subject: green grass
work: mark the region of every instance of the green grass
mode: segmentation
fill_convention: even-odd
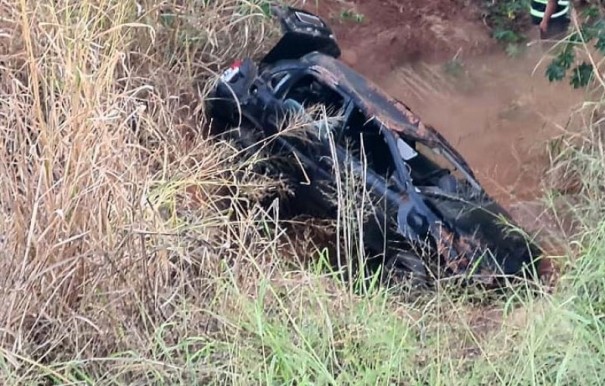
[[[347,10],[342,10],[340,13],[340,19],[344,21],[352,21],[358,23],[363,23],[365,19],[365,15],[362,14],[352,9],[345,9]]]
[[[361,215],[354,199],[360,194],[343,183],[339,197],[345,212],[334,228],[343,246],[335,252],[313,244],[305,224],[299,234],[288,233],[276,210],[267,212],[254,202],[282,185],[263,176],[228,143],[211,141],[200,134],[204,124],[203,98],[218,71],[233,58],[260,53],[272,43],[274,28],[265,17],[263,3],[241,0],[170,2],[161,12],[153,2],[143,2],[144,14],[137,17],[135,1],[96,0],[52,2],[0,0],[0,109],[2,137],[0,144],[0,310],[0,383],[4,385],[233,384],[404,385],[578,385],[602,383],[604,363],[605,224],[602,219],[603,155],[597,130],[586,130],[580,141],[568,142],[553,166],[583,179],[574,208],[583,222],[560,280],[553,292],[530,297],[526,288],[510,289],[508,298],[442,287],[436,292],[414,297],[374,286],[362,292],[325,267],[335,258],[350,262],[359,248],[355,218]]]

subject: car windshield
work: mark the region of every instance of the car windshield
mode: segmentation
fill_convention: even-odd
[[[439,148],[432,148],[420,142],[416,141],[409,143],[399,136],[397,142],[399,154],[404,161],[411,169],[410,173],[415,183],[419,185],[436,185],[433,180],[448,174],[452,175],[458,179],[466,180],[466,176],[461,173],[460,169],[443,154]]]
[[[393,166],[405,168],[414,186],[426,193],[452,195],[457,195],[464,192],[469,197],[474,196],[481,188],[473,176],[469,174],[463,166],[458,164],[453,156],[451,156],[445,148],[433,148],[421,142],[412,140],[388,130],[383,134],[388,141],[392,142],[394,150],[389,153],[390,158],[395,157],[399,159],[393,161]],[[397,174],[390,174],[389,179],[389,186],[397,185],[393,179]]]

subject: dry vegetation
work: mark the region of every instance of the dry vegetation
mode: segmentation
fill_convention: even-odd
[[[223,265],[234,267],[229,272],[233,282],[255,282],[260,272],[251,263],[268,264],[279,243],[278,239],[262,239],[258,223],[263,215],[237,212],[238,205],[226,205],[236,213],[228,213],[218,204],[219,187],[237,187],[233,200],[271,187],[252,175],[230,146],[212,143],[202,138],[204,81],[231,55],[254,54],[250,48],[261,49],[266,36],[262,14],[257,6],[243,1],[146,3],[140,16],[135,1],[2,1],[1,6],[1,89],[2,145],[0,157],[2,172],[1,212],[3,241],[1,267],[3,296],[1,306],[3,383],[19,383],[45,374],[60,381],[76,375],[80,366],[94,373],[100,367],[137,378],[162,365],[162,356],[170,357],[163,345],[176,344],[187,329],[220,333],[224,328],[210,315],[183,312],[191,302],[200,313],[221,296],[213,281],[224,273]],[[192,327],[183,325],[182,319],[191,318]],[[107,357],[121,352],[122,360]]]
[[[362,293],[326,271],[327,252],[289,238],[275,216],[254,204],[255,198],[277,188],[278,183],[254,172],[253,161],[240,156],[232,146],[204,138],[203,98],[217,70],[233,58],[257,53],[273,41],[259,2],[241,0],[149,1],[115,0],[0,0],[0,178],[0,383],[5,385],[46,384],[388,384],[395,381],[404,384],[583,384],[601,379],[605,357],[602,323],[605,265],[601,262],[603,225],[592,222],[582,254],[596,258],[571,268],[555,294],[530,299],[520,289],[512,299],[478,308],[463,297],[440,292],[410,303],[375,287]],[[589,152],[592,174],[603,159],[601,152]],[[294,263],[311,259],[315,262],[302,270]],[[587,184],[585,194],[603,191]],[[512,304],[522,302],[522,309],[512,312]]]

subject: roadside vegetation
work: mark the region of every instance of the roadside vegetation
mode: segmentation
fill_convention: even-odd
[[[554,288],[544,286],[535,297],[535,287],[510,288],[507,297],[440,287],[437,292],[412,296],[370,284],[362,288],[326,268],[331,260],[356,256],[355,208],[346,203],[355,192],[343,185],[343,209],[354,212],[331,225],[344,245],[335,251],[313,241],[310,224],[284,224],[276,207],[267,211],[257,204],[259,198],[281,191],[282,182],[267,178],[254,165],[262,159],[246,159],[227,143],[206,138],[203,100],[218,72],[233,59],[262,52],[275,41],[275,28],[266,17],[266,2],[239,0],[142,2],[105,0],[56,1],[0,0],[0,179],[0,383],[4,385],[134,385],[292,384],[337,385],[400,384],[460,385],[599,384],[605,377],[605,294],[604,161],[600,99],[587,102],[581,113],[587,124],[564,139],[553,159],[553,174],[580,181],[572,200],[565,200],[578,222],[577,233],[557,260],[563,271]]]
[[[502,43],[509,54],[513,56],[522,51],[523,44],[527,41],[526,28],[531,24],[528,12],[530,4],[530,0],[507,0],[501,1],[485,0],[481,0],[484,21],[491,29],[493,38]]]
[[[594,81],[600,81],[593,77],[599,73],[594,70],[599,68],[605,51],[605,23],[602,6],[590,5],[577,12],[577,24],[573,33],[566,37],[553,48],[554,57],[551,61],[546,71],[546,75],[550,81],[561,81],[567,77],[571,85],[575,88],[585,87]]]

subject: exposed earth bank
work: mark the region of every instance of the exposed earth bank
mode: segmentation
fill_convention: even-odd
[[[343,51],[343,59],[360,71],[366,73],[381,73],[403,63],[421,60],[434,62],[448,59],[460,49],[466,54],[477,54],[488,51],[495,46],[495,42],[490,38],[488,29],[482,22],[481,10],[473,4],[477,1],[461,0],[358,0],[354,1],[340,0],[321,0],[307,2],[306,8],[324,17],[334,29]]]

